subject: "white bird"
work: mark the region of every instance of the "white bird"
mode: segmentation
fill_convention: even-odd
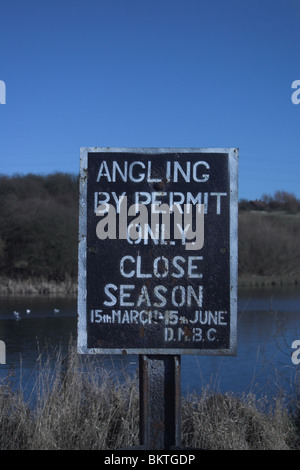
[[[59,313],[61,311],[58,309],[54,308],[54,313]]]
[[[16,320],[20,320],[20,316],[19,312],[15,311],[13,312],[16,319]]]
[[[26,313],[29,314],[31,313],[31,310],[30,309],[26,309]]]

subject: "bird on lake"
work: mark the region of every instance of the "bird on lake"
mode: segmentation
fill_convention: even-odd
[[[31,310],[30,309],[26,309],[26,313],[29,314],[31,313]]]
[[[54,313],[58,313],[61,311],[59,309],[55,308],[54,309]]]
[[[20,316],[19,312],[15,311],[13,312],[16,319],[16,320],[20,320]]]

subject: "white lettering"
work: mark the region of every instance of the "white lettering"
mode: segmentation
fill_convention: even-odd
[[[119,287],[111,283],[104,286],[104,292],[107,298],[102,304],[106,306],[115,306],[118,302],[120,306],[126,307],[136,305],[138,307],[144,305],[148,307],[154,306],[157,307],[161,307],[165,306],[167,302],[167,298],[171,299],[171,302],[174,307],[181,307],[185,304],[188,308],[194,305],[198,307],[202,307],[203,295],[203,286],[194,287],[189,285],[185,287],[181,285],[169,289],[165,286],[159,285],[152,288],[142,285],[135,305],[135,297],[136,286],[133,284],[121,284]],[[193,321],[195,323],[198,319]]]
[[[97,177],[96,181],[99,182],[102,177],[106,177],[108,182],[110,182],[112,181],[106,161],[102,161],[104,162],[101,162]]]
[[[112,289],[116,291],[118,290],[117,286],[114,284],[107,284],[104,289],[105,293],[111,300],[109,301],[103,301],[104,305],[108,306],[112,306],[116,304],[117,300],[117,298],[111,293],[109,289]]]
[[[120,181],[126,182],[131,181],[137,183],[144,181],[151,183],[158,183],[163,180],[168,182],[173,181],[174,183],[183,182],[189,183],[193,181],[201,183],[206,182],[209,178],[209,173],[203,172],[203,170],[210,170],[209,164],[205,161],[200,161],[194,162],[188,161],[184,162],[174,161],[167,161],[164,168],[161,177],[154,177],[152,171],[152,161],[147,161],[146,163],[139,161],[128,162],[127,160],[120,162],[114,160],[110,161],[103,160],[100,164],[96,179],[97,183],[104,179],[114,183]],[[0,89],[2,101],[3,102],[5,94],[5,86],[4,82],[0,81]]]

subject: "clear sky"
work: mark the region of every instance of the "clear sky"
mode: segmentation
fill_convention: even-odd
[[[272,194],[278,189],[292,192],[300,199],[300,106],[292,103],[292,82],[300,79],[300,0],[50,0],[0,0],[0,79],[6,83],[6,104],[0,105],[0,172],[4,174],[48,173],[56,171],[79,173],[80,146],[116,147],[240,147],[239,198],[256,199],[264,193]]]

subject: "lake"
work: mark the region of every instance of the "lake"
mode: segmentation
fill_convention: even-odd
[[[258,395],[273,394],[283,389],[289,394],[295,396],[295,383],[299,379],[300,365],[294,365],[291,360],[293,350],[291,346],[293,341],[300,338],[300,286],[291,287],[248,289],[239,289],[238,314],[237,357],[182,356],[182,393],[186,394],[207,385],[219,392],[232,392],[239,394],[251,391]],[[6,377],[10,367],[14,364],[15,380],[17,385],[21,372],[23,382],[29,383],[40,351],[43,351],[46,343],[50,348],[59,345],[66,349],[71,335],[75,338],[77,334],[76,313],[77,307],[76,298],[50,297],[0,297],[0,339],[6,343],[6,365],[0,365],[0,379]],[[136,373],[138,366],[138,356],[100,356],[107,367],[117,370],[126,370],[130,373]],[[15,318],[14,311],[19,313],[20,319]]]

